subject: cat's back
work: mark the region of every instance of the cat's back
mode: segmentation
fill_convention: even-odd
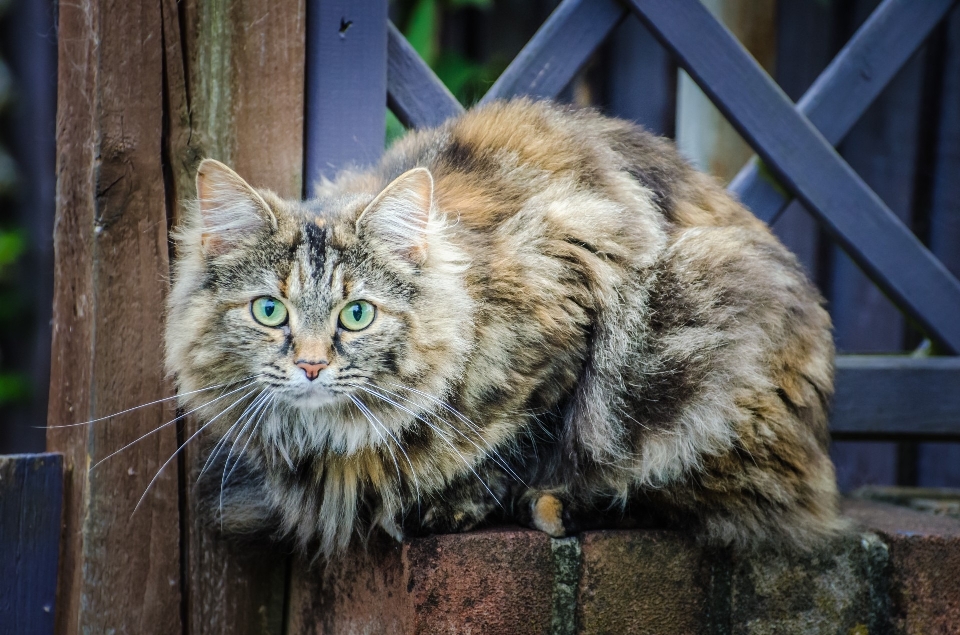
[[[511,219],[534,199],[563,201],[584,193],[602,196],[634,208],[634,213],[645,214],[668,235],[690,227],[736,225],[766,232],[766,227],[725,192],[713,178],[695,170],[679,155],[671,141],[655,135],[630,122],[603,116],[592,110],[577,109],[548,102],[517,98],[476,108],[438,128],[410,135],[389,151],[382,165],[385,182],[416,165],[428,166],[435,178],[438,208],[454,213],[460,221],[486,231]],[[651,205],[636,205],[638,199]]]

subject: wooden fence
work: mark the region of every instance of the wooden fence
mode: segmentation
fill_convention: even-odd
[[[52,426],[93,419],[169,395],[173,389],[162,373],[162,311],[169,273],[168,228],[176,222],[178,201],[192,196],[193,171],[201,156],[223,159],[254,183],[293,197],[312,191],[309,185],[346,162],[375,160],[384,145],[384,101],[407,127],[433,126],[463,109],[387,19],[387,0],[243,0],[161,0],[158,4],[92,0],[59,7],[58,166],[53,356],[49,421]],[[771,222],[796,196],[880,289],[949,357],[840,358],[833,432],[840,437],[947,438],[960,432],[960,283],[833,149],[953,5],[953,0],[885,0],[796,106],[697,0],[564,0],[485,96],[484,101],[516,95],[556,96],[623,19],[640,19],[708,95],[759,155],[730,186],[759,217]],[[197,468],[193,444],[168,465],[177,448],[197,431],[195,422],[165,427],[91,472],[92,463],[176,417],[172,406],[159,405],[104,425],[50,428],[47,448],[65,455],[64,521],[56,618],[58,633],[311,633],[317,629],[310,592],[315,576],[304,562],[227,549],[198,526],[192,488]],[[146,486],[167,465],[136,513],[132,512]]]

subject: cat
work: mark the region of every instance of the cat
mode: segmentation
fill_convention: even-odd
[[[216,439],[201,481],[204,508],[224,534],[288,536],[330,557],[343,552],[355,537],[379,529],[396,538],[433,532],[458,532],[503,519],[559,536],[622,519],[692,530],[706,543],[739,546],[816,544],[842,529],[834,473],[827,451],[834,350],[828,313],[798,263],[766,227],[710,178],[687,165],[669,142],[625,121],[546,102],[522,99],[480,106],[432,130],[413,131],[392,146],[374,168],[345,172],[319,184],[316,197],[299,203],[250,186],[227,166],[209,159],[198,166],[196,202],[176,234],[177,258],[166,320],[166,363],[182,397]]]

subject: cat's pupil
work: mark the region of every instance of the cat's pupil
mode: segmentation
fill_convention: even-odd
[[[359,322],[362,316],[362,307],[358,304],[354,305],[352,312],[353,314],[353,319],[358,322]]]
[[[275,309],[275,304],[270,301],[266,301],[263,306],[263,310],[266,317],[271,317]]]

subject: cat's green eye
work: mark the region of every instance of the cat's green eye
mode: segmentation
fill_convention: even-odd
[[[251,305],[251,311],[255,320],[261,324],[270,327],[278,327],[284,324],[287,319],[287,310],[284,304],[275,298],[265,297],[256,298]]]
[[[370,303],[363,300],[359,300],[350,303],[343,308],[339,315],[339,321],[342,327],[351,331],[359,331],[365,329],[371,324],[375,317],[376,311],[374,306]]]

